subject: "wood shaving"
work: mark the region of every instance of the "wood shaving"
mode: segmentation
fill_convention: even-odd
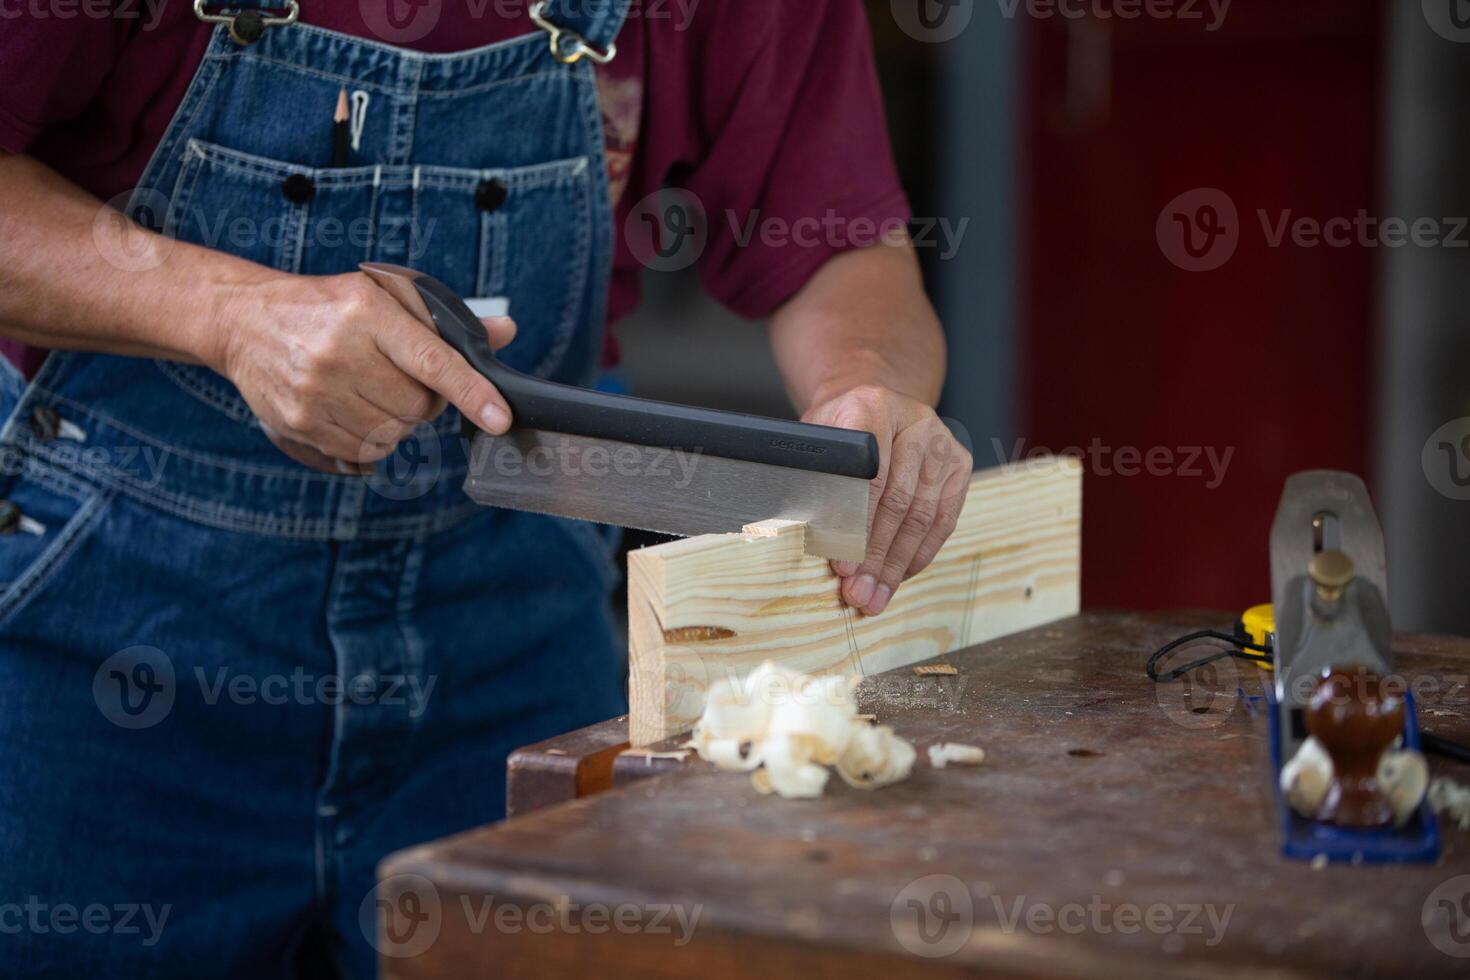
[[[1460,830],[1470,829],[1470,789],[1448,778],[1442,777],[1431,781],[1428,791],[1428,799],[1436,813],[1445,813],[1456,822]]]
[[[937,665],[926,665],[916,666],[912,668],[914,674],[920,676],[933,676],[938,675],[945,676],[958,675],[958,670],[953,665],[945,664],[939,664]]]
[[[720,681],[710,687],[704,712],[690,743],[699,756],[725,770],[751,772],[751,783],[758,792],[790,798],[820,797],[830,776],[829,766],[835,767],[845,782],[858,788],[875,788],[907,778],[917,754],[911,745],[888,728],[858,717],[852,695],[859,679],[836,676],[812,677],[766,662],[746,678]]]
[[[1312,817],[1334,781],[1334,768],[1330,757],[1319,741],[1313,736],[1308,736],[1301,744],[1296,753],[1281,769],[1279,775],[1280,789],[1289,807],[1301,816]]]
[[[663,751],[657,751],[642,749],[630,749],[624,751],[619,755],[643,758],[651,762],[655,760],[671,760],[682,761],[690,756],[690,751],[686,749]]]
[[[979,765],[984,761],[985,753],[981,747],[955,743],[940,743],[929,747],[927,751],[931,766],[937,769],[945,768],[947,764]]]
[[[1396,826],[1403,826],[1413,817],[1425,797],[1429,780],[1426,760],[1422,754],[1413,750],[1400,750],[1382,752],[1377,769],[1377,778],[1380,790],[1386,795],[1393,811]]]

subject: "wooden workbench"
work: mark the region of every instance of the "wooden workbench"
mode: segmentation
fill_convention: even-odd
[[[1174,635],[1206,625],[1229,627],[1228,614],[1180,613],[1147,615],[1087,614],[945,657],[959,675],[919,678],[908,668],[864,682],[859,704],[916,744],[921,754],[910,780],[875,792],[852,790],[833,777],[824,798],[798,802],[758,796],[745,777],[696,764],[396,855],[382,867],[384,899],[434,913],[431,941],[388,948],[382,967],[388,977],[821,977],[1470,976],[1470,958],[1455,958],[1431,944],[1427,927],[1455,952],[1470,956],[1470,876],[1470,834],[1440,820],[1442,858],[1432,867],[1320,867],[1281,858],[1269,792],[1265,715],[1249,696],[1261,693],[1259,668],[1230,661],[1192,685],[1154,686],[1142,673],[1146,653]],[[1396,636],[1396,668],[1414,684],[1424,729],[1470,742],[1470,642],[1465,639]],[[981,767],[930,768],[923,749],[938,740],[979,744],[989,753]],[[1431,773],[1470,783],[1470,767],[1431,757]]]

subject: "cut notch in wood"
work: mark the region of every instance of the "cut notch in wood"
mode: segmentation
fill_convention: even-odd
[[[976,472],[957,528],[929,568],[903,585],[883,616],[866,617],[843,604],[828,561],[804,555],[804,524],[773,520],[748,526],[741,534],[706,535],[635,551],[629,554],[630,741],[642,746],[688,729],[699,718],[708,684],[727,676],[744,676],[768,658],[807,674],[872,674],[908,665],[1076,613],[1080,602],[1081,464],[1069,457],[1045,457]]]

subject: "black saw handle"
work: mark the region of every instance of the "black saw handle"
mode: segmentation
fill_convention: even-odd
[[[879,450],[875,436],[871,433],[673,404],[580,388],[540,379],[503,365],[491,350],[483,323],[452,290],[431,276],[392,265],[364,264],[361,268],[415,314],[419,312],[399,284],[410,283],[441,337],[496,386],[512,409],[515,425],[551,432],[664,448],[871,480],[879,473]]]

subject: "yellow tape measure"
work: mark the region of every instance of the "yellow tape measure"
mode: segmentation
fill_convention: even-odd
[[[1271,603],[1252,606],[1243,613],[1239,622],[1240,629],[1251,642],[1263,646],[1271,646],[1274,650],[1275,632],[1274,610]],[[1270,660],[1259,665],[1268,670],[1274,669]]]

